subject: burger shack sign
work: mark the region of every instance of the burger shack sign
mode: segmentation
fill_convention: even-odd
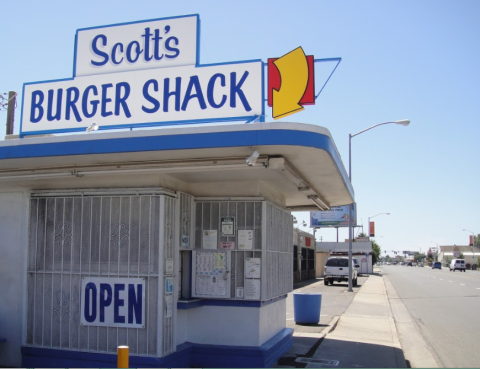
[[[261,60],[204,65],[199,65],[199,15],[189,15],[123,24],[81,29],[76,31],[73,78],[24,84],[20,136],[38,134],[83,131],[94,122],[102,129],[124,128],[236,120],[247,120],[264,114],[262,81],[263,71]]]

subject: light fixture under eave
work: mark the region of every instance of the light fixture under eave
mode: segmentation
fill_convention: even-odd
[[[281,172],[290,182],[296,186],[299,192],[304,192],[311,191],[315,194],[308,195],[306,194],[308,199],[309,199],[321,210],[330,210],[330,204],[321,197],[319,193],[290,162],[283,157],[276,157],[274,158],[269,158],[268,168]]]
[[[330,208],[331,207],[321,200],[321,199],[318,195],[311,195],[307,197],[322,211],[329,210]]]
[[[245,161],[248,166],[255,166],[257,160],[260,155],[258,151],[257,150],[253,150],[250,156],[247,157]]]
[[[186,172],[215,171],[241,169],[245,168],[245,159],[238,157],[232,158],[214,158],[198,160],[177,160],[152,163],[145,165],[124,165],[120,168],[115,164],[92,167],[75,167],[74,171],[70,168],[66,167],[63,172],[48,172],[46,167],[39,170],[30,169],[20,172],[16,170],[15,174],[6,172],[0,172],[0,181],[5,180],[16,180],[31,179],[65,177],[76,177],[109,175],[122,174],[177,173]],[[267,162],[268,156],[259,156],[258,161]],[[265,170],[265,165],[262,166],[254,166],[252,170]]]
[[[93,130],[93,131],[97,131],[99,128],[99,127],[96,122],[93,122],[90,126],[86,128],[86,132],[89,133]]]

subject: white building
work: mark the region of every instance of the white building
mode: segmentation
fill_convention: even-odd
[[[323,209],[355,202],[352,186],[328,129],[315,125],[283,122],[265,123],[265,63],[259,60],[199,65],[200,26],[198,14],[77,30],[73,78],[24,84],[20,133],[0,142],[0,296],[0,349],[1,365],[8,367],[115,367],[117,346],[130,346],[130,367],[270,367],[291,347],[293,330],[286,328],[286,298],[293,285],[293,218],[290,212]],[[157,54],[163,41],[165,58]],[[239,124],[231,121],[260,122]],[[172,124],[176,128],[157,128]],[[164,38],[158,35],[172,31]]]
[[[213,366],[213,362],[228,366],[269,366],[290,347],[292,331],[285,327],[286,296],[292,289],[292,210],[314,209],[317,205],[309,198],[317,187],[322,189],[323,200],[332,206],[351,202],[353,193],[329,132],[318,126],[289,123],[189,127],[4,140],[0,142],[0,182],[1,278],[0,295],[9,297],[0,304],[0,333],[7,340],[0,345],[0,355],[5,366],[100,367],[115,363],[117,345],[130,345],[131,365],[164,367]],[[130,296],[120,289],[112,300],[98,292],[101,286],[112,289],[135,285],[137,289]],[[245,159],[251,152],[253,146],[260,154],[255,167],[246,166]],[[298,191],[298,181],[312,185],[311,192]],[[95,318],[92,303],[95,298],[103,300]],[[139,288],[143,289],[144,306],[139,303]]]
[[[439,246],[438,261],[444,262],[444,260],[448,257],[451,259],[459,258],[461,253],[466,264],[468,264],[471,266],[476,265],[478,268],[480,254],[480,250],[478,247],[466,246],[448,245],[443,246]]]
[[[357,262],[360,266],[359,270],[361,274],[369,274],[373,273],[372,254],[372,246],[371,242],[352,242],[352,257],[357,260]],[[344,256],[348,256],[349,246],[349,242],[316,242],[316,249],[317,255],[324,255],[329,252],[329,256],[333,256],[337,255]],[[324,269],[327,258],[322,256],[323,264],[317,259],[317,273],[324,274]],[[321,269],[321,265],[323,265],[323,272]]]

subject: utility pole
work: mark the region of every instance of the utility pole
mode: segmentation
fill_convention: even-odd
[[[14,112],[16,105],[16,99],[17,93],[13,91],[9,91],[8,99],[7,112],[6,131],[6,135],[12,135],[14,130]]]

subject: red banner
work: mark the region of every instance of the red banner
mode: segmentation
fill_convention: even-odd
[[[370,222],[369,227],[369,229],[370,237],[375,237],[375,227],[374,222]]]

